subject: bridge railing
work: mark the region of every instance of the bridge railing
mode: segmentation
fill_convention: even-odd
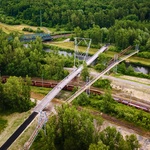
[[[109,65],[107,68],[100,73],[93,79],[91,81],[84,85],[85,86],[81,88],[70,97],[66,100],[68,103],[72,102],[72,100],[73,100],[78,96],[84,91],[88,88],[97,80],[110,70],[115,66],[126,59],[139,52],[139,50],[138,50],[136,51],[135,51],[128,55],[123,57],[119,60],[117,60]]]

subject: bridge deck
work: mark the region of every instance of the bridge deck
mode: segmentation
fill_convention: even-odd
[[[128,55],[123,57],[123,58],[117,61],[115,61],[109,65],[106,69],[99,73],[94,79],[89,82],[75,93],[69,98],[67,100],[68,104],[69,103],[73,100],[78,96],[89,87],[97,80],[110,70],[115,66],[117,65],[124,60],[139,52],[138,50],[136,51],[135,51]]]
[[[76,76],[82,71],[83,67],[83,65],[80,66],[80,67],[76,69],[72,72],[60,82],[44,97],[40,104],[36,106],[34,110],[35,112],[39,112],[43,110],[52,99],[62,90],[65,86],[66,85]],[[87,65],[89,65],[98,57],[100,53],[104,52],[108,47],[106,46],[104,46],[96,52],[93,56],[86,61]]]

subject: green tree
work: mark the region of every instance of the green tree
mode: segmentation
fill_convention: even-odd
[[[111,129],[111,127],[107,127],[107,128],[103,130],[100,134],[100,138],[103,143],[104,144],[108,146],[108,150],[126,150],[127,146],[126,148],[126,143],[124,139],[123,138],[123,137],[120,132],[117,131],[116,128],[112,127]]]
[[[126,74],[131,75],[135,74],[134,73],[134,70],[132,66],[131,65],[127,68],[126,73]]]
[[[83,65],[83,69],[81,73],[81,76],[84,81],[86,81],[89,77],[89,73],[88,68],[86,62],[84,62]]]
[[[103,97],[103,104],[102,102],[103,111],[106,113],[112,113],[114,109],[114,106],[113,106],[115,102],[112,97],[110,91],[106,91]]]
[[[125,63],[120,63],[122,64],[119,64],[117,69],[118,73],[126,74],[126,68]]]
[[[5,98],[3,85],[2,84],[0,79],[0,110],[5,110],[5,105],[4,104]]]
[[[1,109],[3,109],[11,111],[17,111],[21,112],[29,110],[33,105],[33,104],[30,100],[30,80],[27,76],[25,84],[22,78],[13,77],[9,77],[7,81],[4,85],[0,86],[2,87],[1,90],[2,94],[1,103],[2,101]]]
[[[93,85],[93,86],[105,89],[111,89],[111,84],[110,86],[111,82],[111,81],[107,79],[100,79],[96,81]]]
[[[91,144],[88,150],[108,150],[108,146],[105,145],[105,143],[104,145],[102,141],[100,141],[96,144]]]
[[[97,63],[94,68],[99,71],[103,71],[105,68],[108,61],[108,57],[105,55],[107,54],[103,54],[103,53],[99,55],[97,61]]]
[[[135,135],[131,134],[129,137],[127,134],[126,139],[126,140],[130,150],[138,150],[140,147],[140,145]]]
[[[83,106],[89,105],[90,103],[89,97],[88,97],[86,93],[82,93],[81,95],[76,98],[73,102],[73,104]]]
[[[62,150],[69,150],[67,149],[75,150],[79,149],[82,147],[83,150],[87,150],[88,149],[90,144],[94,142],[95,136],[97,135],[94,131],[93,117],[88,113],[84,111],[78,111],[74,106],[70,107],[69,105],[61,105],[63,106],[57,108],[58,115],[56,116],[51,117],[46,126],[46,132],[47,134],[42,133],[41,136],[42,137],[41,139],[42,143],[41,143],[43,150],[55,150],[53,149]],[[44,146],[43,144],[44,142]]]

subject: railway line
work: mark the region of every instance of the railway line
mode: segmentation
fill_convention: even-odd
[[[5,143],[1,146],[0,150],[4,150],[9,148],[10,146],[20,135],[29,125],[35,118],[37,115],[38,114],[43,111],[43,110],[60,91],[74,78],[82,71],[83,67],[83,65],[80,66],[80,67],[76,69],[72,72],[66,77],[56,85],[54,85],[54,87],[43,99],[34,109],[33,112],[24,122]],[[115,66],[122,61],[135,54],[138,53],[138,50],[137,50],[119,60],[112,63],[104,70],[100,73],[92,80],[85,85],[85,86],[81,88],[67,100],[68,103],[72,102],[72,100],[82,93],[84,91],[90,86],[103,75]],[[90,58],[87,60],[86,61],[87,66],[91,64],[99,55],[101,53],[108,49],[108,45],[104,46],[96,53]],[[43,85],[47,86],[49,86],[43,83],[42,83]],[[41,125],[42,127],[42,124]]]
[[[119,96],[115,94],[112,94],[112,96],[114,99],[116,101],[123,104],[134,107],[138,109],[140,109],[147,112],[150,112],[150,104],[145,102],[141,100],[142,101],[136,101],[133,99],[132,98],[132,102],[130,98],[126,98],[122,96]],[[32,81],[31,85],[34,86],[40,87],[53,88],[56,86],[57,86],[58,83],[57,82],[36,80],[32,80]],[[66,84],[65,87],[61,90],[73,91],[75,87],[80,87],[80,89],[82,85],[83,87],[83,84],[79,85],[78,84],[74,85],[74,83],[70,84],[70,82],[67,86]],[[92,94],[96,94],[100,95],[105,93],[104,92],[99,90],[99,89],[94,87],[90,87],[90,93]],[[2,77],[3,84],[5,81],[6,83],[7,78],[6,77]]]
[[[83,67],[83,65],[81,65],[81,66],[73,71],[66,77],[55,86],[43,99],[34,109],[32,114],[31,115],[34,113],[35,114],[36,114],[40,113],[59,92],[74,78],[82,71]],[[35,117],[33,118],[29,116],[30,117],[29,121],[27,121],[25,120],[24,122],[14,133],[1,147],[0,150],[5,150],[9,148],[12,143],[16,140],[25,129],[29,126],[30,122],[32,122],[33,121]],[[106,50],[107,50],[108,46],[106,45],[104,46],[97,51],[93,56],[86,61],[86,64],[89,65],[96,59],[99,55],[100,54]],[[22,128],[22,130],[19,129]]]

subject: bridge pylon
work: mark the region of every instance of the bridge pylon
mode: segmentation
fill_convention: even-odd
[[[91,43],[92,39],[88,38],[75,37],[74,40],[75,47],[74,54],[74,68],[78,67],[82,64],[83,64],[84,61],[86,61],[86,57],[87,58]],[[86,44],[86,49],[84,50],[79,50],[79,44],[81,44],[85,46]],[[80,61],[81,60],[83,61]]]
[[[29,150],[37,135],[42,128],[43,127],[45,135],[46,135],[46,123],[48,120],[48,119],[47,115],[45,111],[40,111],[39,114],[38,123],[34,131],[28,140],[24,145],[24,146],[23,150]]]

